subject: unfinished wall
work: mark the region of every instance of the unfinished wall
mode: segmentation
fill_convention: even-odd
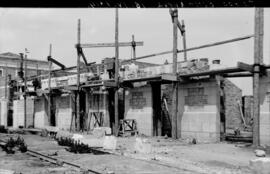
[[[68,130],[70,129],[71,122],[72,116],[71,96],[69,95],[65,95],[67,96],[58,96],[54,97],[54,98],[56,105],[56,111],[55,115],[56,119],[56,125],[59,129]],[[75,119],[74,118],[73,123],[75,123]]]
[[[24,128],[25,124],[24,107],[24,100],[14,100],[13,103],[13,126],[14,128],[18,128],[19,126],[23,126]],[[29,98],[26,101],[26,127],[33,126],[34,124],[34,100]]]
[[[0,125],[7,126],[7,110],[8,104],[7,100],[3,99],[0,101]]]
[[[49,125],[48,120],[48,116],[46,110],[46,101],[45,97],[39,97],[34,100],[34,127],[37,128],[44,128],[44,127]]]
[[[243,96],[243,101],[242,99],[244,108],[244,114],[246,122],[246,124],[252,126],[253,118],[253,96]]]
[[[182,138],[195,138],[199,141],[208,142],[215,142],[220,141],[220,125],[219,102],[220,102],[219,97],[218,86],[215,80],[209,80],[204,82],[197,82],[182,84],[181,83],[179,87],[178,98],[179,103],[178,108],[178,124],[180,124],[179,121],[182,117],[181,131],[178,126],[178,137],[182,134]]]
[[[108,104],[108,92],[106,91],[95,91],[91,93],[88,91],[87,99],[88,101],[88,106],[86,106],[87,119],[85,120],[87,128],[91,130],[94,128],[95,119],[93,114],[96,114],[98,118],[99,119],[103,120],[101,126],[106,127],[110,127],[110,118]],[[98,115],[97,113],[102,113]],[[96,126],[98,126],[97,124]],[[103,118],[100,118],[101,117]]]
[[[233,129],[237,128],[242,127],[242,121],[239,103],[242,108],[242,90],[239,88],[237,86],[227,79],[224,79],[223,83],[224,87],[224,95],[225,113],[225,123],[226,129]]]
[[[270,73],[268,73],[268,77],[264,76],[260,78],[260,87],[259,91],[260,97],[260,144],[263,145],[270,145],[270,81],[269,77]]]
[[[125,90],[125,119],[136,119],[137,123],[137,128],[140,134],[151,136],[153,135],[153,119],[152,98],[152,90],[150,85],[130,89]]]

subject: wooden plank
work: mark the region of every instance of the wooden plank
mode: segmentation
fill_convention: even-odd
[[[237,62],[237,67],[241,69],[246,71],[253,72],[253,65],[251,65],[241,62]]]
[[[173,74],[162,74],[161,76],[162,80],[175,81],[177,81],[177,75]]]
[[[115,43],[88,43],[84,44],[80,44],[80,47],[83,48],[93,48],[108,47],[115,47]],[[119,47],[124,47],[133,46],[133,43],[131,42],[119,42],[119,46],[118,44]],[[143,41],[142,41],[135,42],[135,45],[138,46],[143,46],[144,41],[143,43]]]
[[[118,8],[116,8],[115,15],[115,82],[118,87],[119,79],[118,77],[119,73],[119,36],[118,29],[119,25],[118,16]],[[114,110],[115,120],[114,135],[117,136],[118,136],[119,121],[118,102],[118,97],[119,99],[118,92],[118,88],[115,88],[114,93]]]
[[[259,88],[260,64],[263,64],[263,59],[262,61],[263,55],[263,28],[264,24],[263,17],[263,8],[256,8],[255,11],[255,29],[254,48],[254,61],[255,67],[254,65],[253,84],[253,92],[254,100],[253,119],[254,123],[253,124],[253,145],[256,147],[260,146],[260,101]]]
[[[173,84],[172,102],[172,138],[176,139],[177,138],[178,138],[177,132],[178,130],[177,117],[178,99],[178,84],[179,83],[175,82]],[[176,75],[177,75],[177,27],[178,15],[178,11],[179,10],[175,9],[172,11],[173,23],[173,74]]]

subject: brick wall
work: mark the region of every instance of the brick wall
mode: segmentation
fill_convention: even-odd
[[[239,101],[242,106],[242,90],[237,87],[237,86],[227,79],[224,79],[224,93],[225,115],[225,125],[226,129],[232,129],[237,128],[242,126],[242,122],[240,109],[238,103]]]

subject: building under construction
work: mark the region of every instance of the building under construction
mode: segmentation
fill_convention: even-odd
[[[116,10],[115,29],[115,43],[101,43],[95,44],[81,43],[81,21],[78,19],[78,42],[75,46],[77,53],[77,65],[73,67],[66,67],[49,53],[48,62],[42,62],[42,67],[37,67],[33,77],[29,75],[22,79],[21,83],[15,78],[9,76],[1,88],[9,88],[14,93],[5,95],[5,99],[12,103],[13,111],[13,123],[8,123],[7,111],[5,111],[5,105],[1,103],[1,125],[10,126],[15,128],[22,127],[44,128],[50,126],[74,132],[83,131],[88,132],[97,127],[110,127],[115,136],[122,134],[125,126],[130,132],[142,134],[149,136],[170,136],[174,138],[183,138],[188,137],[195,138],[199,141],[206,141],[215,142],[229,138],[247,139],[256,145],[263,144],[270,145],[270,124],[269,115],[270,109],[268,105],[269,72],[267,70],[270,66],[263,64],[262,47],[262,13],[261,9],[256,9],[255,28],[255,34],[190,48],[186,48],[185,27],[183,21],[179,23],[177,10],[170,10],[173,28],[173,50],[139,57],[135,53],[135,47],[143,45],[143,42],[118,42],[118,10]],[[202,57],[190,60],[187,55],[188,51],[254,38],[255,51],[254,56],[254,64],[250,65],[242,62],[232,67],[223,66],[222,60],[212,60]],[[94,62],[87,62],[87,57],[84,53],[84,49],[97,47],[115,47],[115,55],[110,58],[103,58],[101,65]],[[253,77],[253,96],[242,96],[241,90],[228,79],[234,77]],[[164,54],[173,54],[173,63],[158,64],[141,62],[138,60]],[[119,60],[119,50],[120,46],[131,46],[134,51],[133,60]],[[179,50],[177,46],[178,29],[183,39],[183,49]],[[185,61],[178,61],[176,56],[183,52]],[[52,64],[58,65],[60,69],[52,69]],[[20,85],[10,85],[12,80]],[[21,67],[21,71],[29,69]],[[17,86],[22,86],[21,92]]]

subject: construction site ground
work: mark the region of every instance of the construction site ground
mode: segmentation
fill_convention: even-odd
[[[76,154],[67,151],[64,146],[59,146],[57,142],[52,138],[33,134],[20,134],[24,139],[29,149],[34,150],[46,155],[54,155],[55,158],[71,162],[92,170],[102,173],[136,173],[141,174],[145,173],[152,174],[175,173],[251,173],[249,166],[249,160],[256,158],[254,152],[254,148],[245,143],[231,143],[227,142],[215,143],[201,143],[193,144],[187,140],[174,140],[170,138],[162,137],[140,137],[151,144],[151,151],[144,153],[140,153],[135,150],[134,145],[136,142],[136,137],[117,137],[117,150],[111,150],[109,154],[103,154],[95,155],[90,153],[84,154]],[[8,154],[0,149],[0,169],[5,169],[12,170],[19,173],[31,174],[40,173],[80,173],[80,171],[66,166],[58,166],[32,156],[26,153],[17,152],[14,154]],[[3,140],[11,136],[18,136],[15,134],[1,134],[0,138]]]

